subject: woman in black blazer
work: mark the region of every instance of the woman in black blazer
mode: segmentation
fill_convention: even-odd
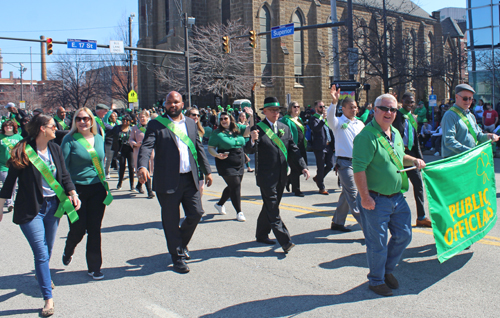
[[[41,114],[36,116],[25,126],[28,136],[17,144],[11,152],[11,158],[8,162],[9,170],[8,175],[0,192],[0,207],[4,204],[5,200],[10,197],[17,178],[19,190],[15,201],[13,219],[14,223],[19,224],[33,251],[35,262],[36,275],[45,303],[41,314],[45,317],[54,314],[54,303],[52,297],[52,285],[49,266],[50,258],[60,218],[56,217],[55,213],[58,208],[59,200],[55,193],[37,168],[31,163],[26,152],[27,145],[31,146],[36,156],[43,160],[58,182],[63,188],[77,211],[80,206],[80,201],[65,165],[61,149],[57,144],[49,141],[55,138],[56,127],[53,118]],[[0,222],[4,211],[0,210]]]

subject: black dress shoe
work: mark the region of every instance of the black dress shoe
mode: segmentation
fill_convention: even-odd
[[[275,245],[276,243],[275,241],[270,239],[266,237],[267,238],[261,239],[260,239],[255,240],[260,243],[271,245]]]
[[[290,192],[290,183],[288,183],[287,182],[286,187],[287,192]]]
[[[190,260],[191,259],[189,251],[187,247],[185,247],[184,249],[183,247],[183,252],[186,260]]]
[[[343,225],[336,224],[332,222],[331,225],[331,230],[343,232],[351,232],[352,230],[347,228]]]
[[[304,194],[302,192],[298,191],[296,191],[294,195],[300,197],[304,197]]]
[[[294,243],[290,241],[290,242],[286,244],[283,246],[282,247],[284,251],[285,254],[289,254],[288,253],[295,245]]]
[[[62,261],[65,266],[68,266],[72,261],[72,256],[66,256],[63,252]]]
[[[175,272],[182,273],[188,273],[190,270],[184,259],[181,258],[174,261],[173,268]]]

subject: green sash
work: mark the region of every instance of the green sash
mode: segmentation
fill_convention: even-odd
[[[105,174],[102,166],[101,161],[96,151],[90,144],[83,136],[82,134],[78,133],[74,133],[73,136],[77,142],[78,142],[89,152],[94,167],[102,184],[107,192],[107,196],[103,202],[104,204],[109,206],[113,200],[113,197],[109,188],[109,186],[105,178]]]
[[[404,118],[409,120],[409,121],[411,125],[415,131],[418,131],[418,126],[415,120],[413,115],[405,109],[403,108],[399,109],[399,110],[403,115]],[[408,132],[408,149],[411,150],[414,144],[414,135],[413,131],[411,127],[409,127]]]
[[[477,135],[473,128],[472,127],[467,117],[463,114],[461,110],[460,110],[455,106],[454,106],[449,109],[451,110],[457,114],[466,125],[469,131],[473,137],[476,145],[478,144]]]
[[[271,130],[269,126],[265,124],[262,121],[257,124],[265,133],[278,147],[283,153],[285,157],[286,161],[287,159],[287,150],[284,144],[280,138]]]
[[[140,129],[139,130],[143,133],[147,132],[146,131],[146,128],[142,126],[138,128]]]
[[[328,122],[320,117],[323,117],[317,113],[316,112],[313,116],[319,119],[320,120],[324,120],[326,126],[329,127]]]
[[[26,144],[25,151],[30,161],[37,169],[42,175],[51,188],[56,194],[60,202],[57,210],[55,214],[56,217],[60,218],[66,213],[72,224],[79,219],[79,217],[75,210],[73,205],[67,196],[64,192],[64,190],[57,180],[54,177],[52,173],[45,163],[38,155],[30,145]]]
[[[160,116],[159,116],[155,119],[159,122],[173,132],[176,136],[180,138],[181,141],[187,145],[191,152],[194,158],[197,165],[198,165],[198,160],[197,151],[195,146],[191,139],[179,128],[172,121],[166,117]]]
[[[55,114],[54,119],[62,126],[63,130],[68,130],[69,126],[61,119],[56,115]]]
[[[364,127],[376,136],[377,140],[388,153],[391,158],[393,162],[399,170],[403,170],[404,168],[402,160],[400,160],[387,140],[373,125],[368,125]],[[401,193],[408,191],[409,187],[408,178],[406,172],[401,172],[402,180],[402,184]]]
[[[303,134],[304,134],[304,143],[306,150],[307,148],[307,139],[305,137],[305,128],[303,124],[301,122],[299,118],[294,118],[289,115],[284,116],[289,119],[296,124],[297,127],[301,129]]]
[[[18,126],[18,128],[21,128],[21,125],[20,124],[15,117],[17,117],[12,113],[11,112],[10,119],[13,120]]]
[[[94,117],[97,122],[101,127],[103,131],[104,134],[105,131],[105,126],[101,119],[98,116],[94,116]]]

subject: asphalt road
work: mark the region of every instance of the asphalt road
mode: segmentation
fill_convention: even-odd
[[[319,195],[312,180],[302,181],[302,188],[307,197],[299,198],[287,193],[282,200],[281,215],[297,246],[286,256],[279,246],[264,246],[254,242],[256,220],[261,207],[260,193],[253,174],[246,173],[243,182],[243,208],[247,221],[243,223],[235,221],[236,214],[230,202],[226,203],[227,215],[217,215],[213,206],[226,184],[215,172],[213,186],[207,189],[202,202],[208,216],[198,227],[189,247],[191,251],[190,273],[184,275],[173,272],[161,225],[158,201],[128,191],[128,179],[120,191],[112,190],[115,200],[106,212],[102,227],[103,271],[105,278],[101,281],[93,281],[86,273],[85,238],[76,249],[73,262],[67,267],[63,266],[61,258],[68,229],[66,217],[61,220],[51,262],[54,284],[55,317],[375,317],[498,317],[500,309],[499,276],[500,227],[496,225],[486,238],[443,264],[437,261],[433,236],[430,229],[414,228],[412,241],[395,272],[400,284],[393,297],[381,297],[368,290],[364,239],[360,228],[350,215],[346,225],[354,230],[348,234],[329,230],[332,214],[338,201],[337,177],[332,173],[327,176],[326,183],[331,195]],[[43,302],[35,277],[32,252],[19,227],[11,222],[11,214],[5,214],[0,226],[0,316],[37,317]],[[413,224],[416,217],[413,196],[407,196],[412,209]],[[117,178],[114,172],[109,186],[115,189]],[[314,164],[314,156],[310,153],[309,162]],[[495,159],[496,166],[500,168],[500,161]],[[437,159],[431,155],[426,161]]]

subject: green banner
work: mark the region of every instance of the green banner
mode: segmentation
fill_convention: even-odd
[[[433,231],[436,244],[438,260],[442,263],[484,237],[494,226],[497,220],[496,205],[496,191],[493,155],[491,142],[486,142],[464,153],[430,163],[422,170],[425,182]]]

